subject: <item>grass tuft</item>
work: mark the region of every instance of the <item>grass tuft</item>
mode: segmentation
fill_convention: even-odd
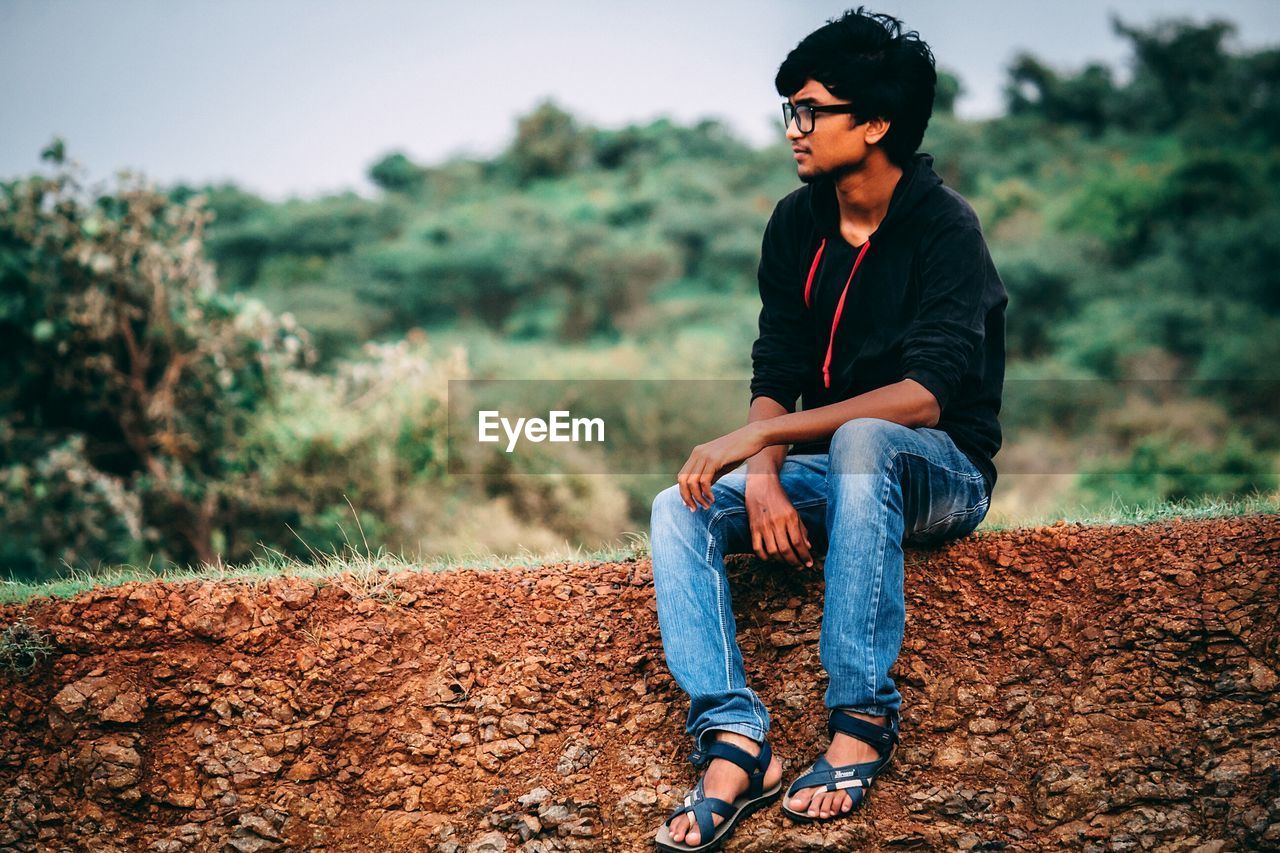
[[[54,653],[55,647],[51,638],[23,616],[0,633],[0,668],[5,670],[16,676],[24,676],[35,670],[43,661]]]
[[[538,553],[528,550],[509,555],[473,552],[420,561],[380,550],[374,553],[351,546],[329,552],[312,551],[311,561],[303,561],[270,548],[251,562],[239,565],[168,566],[157,569],[150,566],[118,565],[91,572],[73,568],[62,578],[41,582],[0,580],[0,604],[24,602],[37,597],[68,598],[93,589],[112,587],[127,583],[160,580],[173,583],[197,581],[239,582],[254,586],[282,576],[309,579],[318,586],[329,584],[342,587],[356,599],[371,598],[390,603],[398,596],[392,575],[403,572],[437,572],[464,569],[492,570],[545,565],[560,562],[586,563],[623,561],[648,554],[648,539],[645,533],[629,532],[620,541],[591,551],[565,544],[561,549]]]
[[[511,555],[473,552],[421,561],[379,551],[360,550],[348,544],[344,551],[314,552],[308,563],[271,549],[251,562],[236,566],[227,565],[190,567],[115,566],[93,572],[72,569],[64,578],[42,582],[0,581],[0,603],[18,603],[41,597],[67,598],[95,588],[116,586],[133,581],[235,581],[254,585],[284,576],[306,578],[320,586],[331,584],[340,586],[357,598],[371,598],[391,604],[398,595],[393,575],[402,572],[441,572],[467,568],[487,570],[548,565],[560,562],[614,562],[646,557],[650,552],[647,532],[629,532],[618,542],[590,551],[566,544],[558,550],[538,553],[527,550]],[[1280,514],[1280,493],[1256,494],[1234,499],[1209,498],[1130,505],[1116,499],[1103,508],[1079,506],[1076,510],[1031,518],[1007,519],[988,517],[977,530],[977,534],[1051,525],[1059,521],[1089,525],[1139,525],[1175,519],[1227,518],[1256,514]]]
[[[978,527],[978,532],[996,532],[1051,525],[1059,521],[1095,526],[1119,526],[1140,525],[1176,519],[1198,519],[1227,518],[1258,514],[1280,514],[1280,492],[1270,493],[1257,493],[1231,499],[1213,497],[1129,504],[1114,497],[1108,505],[1088,507],[1081,505],[1072,510],[1032,517],[1021,516],[1015,519],[989,517]]]

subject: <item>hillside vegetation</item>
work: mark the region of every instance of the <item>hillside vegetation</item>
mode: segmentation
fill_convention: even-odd
[[[270,552],[301,558],[353,544],[416,557],[596,546],[647,527],[649,498],[675,475],[662,461],[706,438],[715,425],[635,394],[593,401],[618,431],[628,475],[604,477],[591,453],[549,461],[536,450],[496,461],[469,457],[451,440],[446,419],[450,378],[745,378],[758,304],[754,279],[761,234],[774,202],[798,185],[784,147],[750,148],[714,121],[592,128],[548,102],[522,118],[501,156],[428,165],[391,152],[370,168],[381,193],[270,203],[232,185],[155,188],[135,177],[109,189],[81,187],[60,140],[43,152],[48,170],[0,186],[0,526],[0,572],[33,581],[120,563],[151,567],[244,561]],[[961,82],[947,74],[925,144],[947,182],[975,203],[1009,292],[1009,366],[997,506],[1006,517],[1060,507],[1243,496],[1276,490],[1280,385],[1280,202],[1280,50],[1235,50],[1230,24],[1167,22],[1145,30],[1116,25],[1131,45],[1130,67],[1060,70],[1024,55],[1009,68],[1006,115],[977,123],[951,113]],[[1017,474],[1051,474],[1037,494],[1018,485]]]

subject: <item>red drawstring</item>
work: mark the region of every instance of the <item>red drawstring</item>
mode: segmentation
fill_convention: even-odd
[[[815,255],[809,271],[804,294],[804,299],[806,308],[810,307],[810,294],[813,280],[821,258],[827,240],[823,238]]]
[[[824,387],[830,388],[830,364],[832,357],[836,329],[842,313],[849,287],[861,264],[870,246],[869,238],[863,245],[856,259],[837,304],[832,323],[828,347],[823,366]],[[810,284],[817,265],[817,255],[809,276]],[[825,239],[817,252],[819,256],[825,244]],[[806,289],[806,306],[808,303],[808,283]]]

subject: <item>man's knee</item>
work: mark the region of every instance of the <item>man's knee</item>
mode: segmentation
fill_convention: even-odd
[[[895,451],[911,438],[912,431],[909,427],[879,418],[856,418],[842,424],[832,436],[829,452],[829,470],[839,473],[868,474],[883,470],[893,462]]]
[[[682,512],[688,514],[688,509],[682,499],[678,485],[672,485],[657,494],[652,502],[651,511],[651,535],[658,535],[658,531],[667,526],[678,517],[676,513]]]

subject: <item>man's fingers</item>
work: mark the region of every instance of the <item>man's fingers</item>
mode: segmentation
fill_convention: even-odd
[[[758,529],[753,524],[751,533],[753,550],[757,557],[762,560],[768,560],[768,556],[764,548],[762,538]]]
[[[803,526],[797,515],[788,522],[788,534],[796,552],[804,566],[809,567],[813,565],[811,553],[811,546]]]
[[[677,476],[682,499],[692,512],[699,507],[706,508],[710,502],[705,498],[700,480],[701,474],[704,464],[695,453],[686,462]]]
[[[707,462],[703,461],[694,472],[690,488],[698,505],[707,510],[712,504],[712,484],[710,484],[710,474],[707,468]]]
[[[780,556],[790,565],[797,567],[803,564],[801,559],[793,548],[791,539],[785,526],[781,526],[775,533],[775,540],[778,544]]]
[[[785,530],[772,521],[764,526],[763,537],[770,559],[784,561],[793,564],[794,556],[791,552],[789,544],[786,539]]]
[[[761,537],[764,549],[764,559],[768,561],[779,559],[778,548],[771,525],[766,524],[761,533]]]
[[[693,500],[689,490],[687,478],[682,474],[678,479],[679,491],[683,502],[691,511],[695,508]]]
[[[680,477],[679,482],[682,499],[691,511],[695,511],[699,507],[695,480],[691,474],[685,474]]]
[[[708,468],[704,468],[698,479],[698,486],[705,503],[705,507],[709,508],[714,501],[714,495],[712,491],[712,487],[714,482],[714,472]]]
[[[695,507],[689,487],[689,474],[692,461],[693,461],[691,456],[684,464],[678,473],[676,477],[682,500],[691,511],[695,509]]]

